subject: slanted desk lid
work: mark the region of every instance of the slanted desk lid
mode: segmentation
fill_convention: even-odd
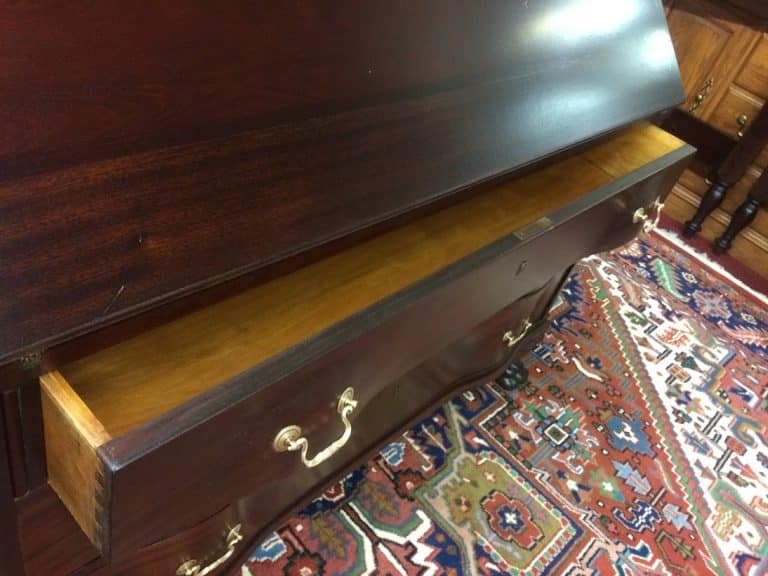
[[[541,159],[617,127],[675,105],[684,98],[661,4],[656,0],[374,0],[218,2],[200,5],[177,1],[93,3],[75,0],[34,10],[15,4],[1,8],[0,33],[7,50],[0,74],[0,359],[35,349],[317,247]]]

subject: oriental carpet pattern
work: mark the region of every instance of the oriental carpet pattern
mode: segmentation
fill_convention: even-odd
[[[760,301],[655,234],[617,251],[582,261],[574,269],[551,312],[552,324],[542,341],[522,356],[531,378],[526,388],[509,393],[493,382],[460,395],[387,445],[373,460],[332,487],[265,540],[242,568],[243,576],[398,575],[595,575],[732,574],[756,576],[768,574],[768,311]]]

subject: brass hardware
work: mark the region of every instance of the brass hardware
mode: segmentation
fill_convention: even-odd
[[[705,100],[709,94],[714,84],[714,79],[710,77],[705,83],[703,87],[697,92],[691,105],[688,111],[692,112],[699,108]]]
[[[204,576],[211,573],[229,560],[233,555],[237,546],[243,539],[241,531],[242,525],[239,524],[230,529],[225,541],[227,546],[225,553],[211,563],[203,567],[199,561],[193,559],[183,562],[177,569],[176,576]]]
[[[523,323],[517,335],[515,335],[511,330],[505,333],[502,338],[505,343],[507,343],[508,347],[513,347],[521,341],[526,335],[532,326],[529,318],[526,318]]]
[[[547,217],[542,217],[530,224],[514,232],[513,235],[520,240],[524,240],[545,232],[553,227],[553,223],[551,219]]]
[[[748,122],[748,116],[744,114],[740,114],[736,120],[739,129],[736,135],[738,139],[743,138],[746,126]]]
[[[642,233],[649,234],[654,230],[655,230],[659,223],[664,204],[657,198],[653,203],[651,208],[647,213],[645,208],[641,207],[636,210],[633,215],[633,223],[636,224],[642,222]],[[650,213],[654,211],[655,209],[655,217],[651,218]]]
[[[354,390],[350,386],[342,394],[338,402],[337,410],[344,425],[344,432],[340,437],[318,453],[311,459],[306,456],[310,446],[308,440],[303,436],[301,427],[294,425],[288,426],[279,431],[273,442],[273,447],[276,452],[296,451],[300,450],[302,463],[309,469],[317,466],[332,456],[347,443],[351,436],[352,426],[349,417],[356,407],[358,402],[354,398]]]

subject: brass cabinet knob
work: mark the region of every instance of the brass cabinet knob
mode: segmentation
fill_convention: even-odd
[[[749,120],[748,116],[745,114],[741,114],[737,117],[736,122],[739,128],[737,132],[737,138],[741,139],[744,135],[745,129],[747,124]]]
[[[229,530],[226,539],[227,550],[219,557],[208,565],[204,566],[198,561],[193,559],[183,562],[177,569],[176,576],[206,576],[227,562],[234,554],[236,547],[243,539],[241,531],[242,525],[238,524]]]
[[[354,398],[354,390],[350,387],[343,392],[338,402],[337,410],[344,426],[344,432],[340,437],[311,458],[308,457],[309,441],[303,436],[301,427],[294,425],[287,426],[280,430],[273,441],[273,447],[276,452],[300,451],[301,460],[305,467],[312,468],[317,466],[332,456],[346,444],[351,437],[352,427],[349,417],[357,406],[357,402]]]

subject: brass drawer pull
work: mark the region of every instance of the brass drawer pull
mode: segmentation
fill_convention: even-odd
[[[318,453],[311,459],[307,457],[309,446],[308,440],[302,436],[302,427],[295,425],[288,426],[279,431],[273,442],[273,447],[276,452],[295,451],[301,451],[301,461],[309,469],[317,466],[332,456],[347,443],[351,436],[352,428],[349,418],[358,404],[354,397],[354,390],[350,387],[345,390],[339,399],[337,410],[344,425],[344,432],[340,437]]]
[[[503,336],[503,340],[510,348],[513,347],[521,341],[525,337],[532,326],[529,318],[526,318],[523,323],[517,335],[516,335],[511,331],[506,332]]]
[[[714,79],[710,77],[703,86],[695,96],[692,103],[689,108],[689,111],[692,112],[699,108],[705,100],[709,94],[714,84]]]
[[[198,561],[193,559],[185,562],[179,566],[176,572],[176,576],[204,576],[209,574],[227,562],[233,555],[237,546],[243,539],[241,531],[241,524],[238,524],[229,531],[226,538],[227,549],[225,553],[211,563],[204,567]]]
[[[659,223],[664,204],[657,198],[654,202],[649,212],[655,211],[655,217],[652,218],[643,206],[636,210],[633,215],[633,223],[636,224],[642,222],[642,233],[649,234],[654,230],[655,230]]]
[[[741,114],[737,117],[736,121],[739,128],[736,135],[738,139],[743,138],[745,132],[745,128],[749,120],[748,116],[745,114]]]

